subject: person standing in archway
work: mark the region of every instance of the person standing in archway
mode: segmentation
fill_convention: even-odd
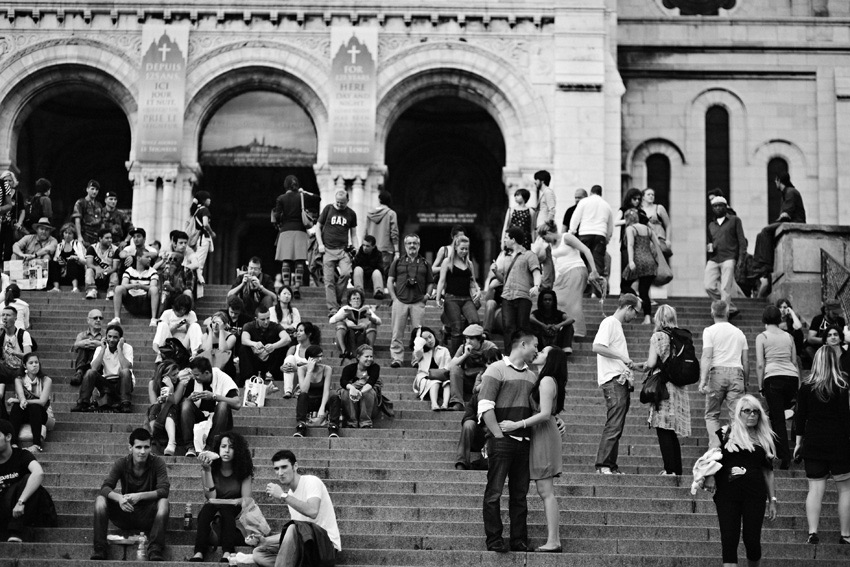
[[[537,191],[537,207],[536,228],[538,229],[550,222],[555,222],[556,197],[553,191],[549,186],[551,181],[551,176],[549,172],[545,170],[539,170],[534,175],[534,180]]]
[[[300,188],[300,182],[296,176],[288,175],[284,181],[284,193],[277,198],[274,213],[275,222],[279,231],[276,250],[275,260],[281,263],[281,278],[284,286],[288,286],[292,289],[293,299],[300,299],[300,288],[304,280],[308,246],[307,226],[304,224],[302,216],[304,198]]]
[[[391,263],[400,257],[399,246],[399,227],[396,212],[390,208],[392,204],[392,198],[389,192],[381,190],[378,197],[379,203],[377,208],[367,214],[366,234],[375,237],[376,245],[382,256],[384,276],[385,281]]]
[[[18,182],[16,175],[11,171],[7,170],[0,174],[0,267],[2,270],[3,263],[11,258],[12,252],[12,246],[15,241],[14,212],[16,205],[17,192],[16,189]]]
[[[97,232],[102,228],[103,212],[103,207],[97,198],[100,189],[100,185],[96,180],[92,179],[88,183],[86,187],[86,197],[78,199],[75,203],[72,210],[71,220],[75,225],[78,240],[84,240],[88,245],[92,245],[98,242]]]

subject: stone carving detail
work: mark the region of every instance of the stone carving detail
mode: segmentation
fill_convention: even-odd
[[[330,37],[326,34],[319,35],[293,34],[276,34],[273,41],[269,41],[264,38],[252,38],[251,44],[281,48],[285,48],[290,45],[309,52],[325,60],[330,60]],[[227,45],[232,49],[237,49],[243,46],[246,38],[230,34],[194,32],[189,37],[189,57],[190,65],[199,58],[213,50],[219,50]]]
[[[433,36],[427,43],[422,43],[419,38],[402,35],[382,35],[379,39],[378,52],[380,61],[385,61],[396,53],[419,46],[450,45],[456,48],[462,48],[466,45],[482,48],[510,61],[520,68],[527,68],[531,63],[531,57],[530,52],[534,49],[536,64],[538,54],[543,53],[531,45],[539,43],[522,38],[514,38],[510,39],[493,37],[465,36],[466,41],[462,42],[447,36],[443,42]]]
[[[116,33],[102,32],[77,32],[70,36],[61,36],[56,32],[51,31],[22,33],[0,36],[0,62],[8,56],[14,60],[27,54],[37,50],[58,45],[87,45],[111,52],[133,61],[139,61],[141,49],[141,34],[137,32]],[[8,60],[2,62],[8,65]]]
[[[671,9],[679,8],[681,16],[701,15],[706,16],[719,15],[719,9],[732,9],[736,4],[736,0],[663,0],[664,7]]]

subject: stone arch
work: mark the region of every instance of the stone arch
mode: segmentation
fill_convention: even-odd
[[[269,90],[286,95],[302,106],[313,121],[318,141],[317,164],[327,163],[328,131],[328,108],[325,102],[328,96],[329,66],[317,58],[289,45],[264,42],[239,42],[240,49],[234,50],[232,45],[222,47],[204,56],[190,66],[187,75],[187,85],[186,94],[187,104],[184,121],[183,162],[187,164],[197,164],[202,132],[211,116],[229,99],[239,94],[254,90]]]
[[[766,167],[772,158],[781,158],[785,160],[788,166],[792,181],[796,181],[797,186],[805,202],[816,202],[818,187],[816,180],[816,172],[809,170],[806,157],[801,148],[792,142],[782,139],[772,139],[759,144],[752,154],[751,178],[748,184],[752,187],[764,187]],[[770,197],[768,191],[752,191],[750,198],[754,216],[769,210]],[[762,221],[773,222],[768,216],[760,216]],[[799,182],[805,179],[811,179],[811,182]]]
[[[506,170],[550,164],[552,160],[550,121],[546,107],[527,82],[523,74],[509,62],[488,51],[461,42],[453,43],[446,42],[438,44],[423,44],[412,47],[390,57],[382,63],[378,76],[378,96],[376,142],[376,163],[383,163],[386,140],[395,121],[404,111],[423,99],[444,95],[456,96],[475,103],[486,109],[500,126],[506,145]]]
[[[704,164],[705,160],[705,115],[709,108],[716,105],[725,108],[729,115],[731,171],[733,183],[736,177],[736,169],[745,166],[748,162],[746,149],[748,142],[748,120],[746,107],[740,96],[730,89],[722,87],[717,87],[704,90],[694,97],[686,110],[686,122],[688,126],[687,130],[686,155],[690,155],[693,165]]]
[[[761,144],[753,151],[752,158],[753,163],[764,167],[772,158],[779,157],[784,159],[789,164],[789,170],[792,174],[792,181],[795,177],[800,178],[805,178],[809,177],[809,171],[805,154],[799,146],[787,140],[781,139],[772,139]]]
[[[627,171],[631,176],[631,186],[642,189],[648,186],[646,161],[649,156],[656,154],[664,154],[670,162],[670,190],[671,210],[685,206],[680,199],[683,190],[688,186],[684,169],[686,162],[683,152],[675,143],[663,138],[653,138],[640,143],[630,154],[627,160]]]
[[[127,117],[131,135],[131,147],[129,159],[133,159],[135,143],[135,131],[137,110],[136,87],[138,80],[138,66],[125,54],[115,49],[90,40],[78,40],[69,44],[52,42],[33,46],[6,63],[0,71],[0,106],[4,111],[0,117],[0,162],[10,163],[15,160],[17,141],[22,126],[32,111],[42,102],[51,97],[73,90],[86,90],[103,95],[117,104]]]

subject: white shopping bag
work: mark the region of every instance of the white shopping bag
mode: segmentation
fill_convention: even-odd
[[[259,376],[253,376],[246,381],[243,402],[243,407],[263,407],[265,402],[266,392],[266,385],[263,379]]]
[[[193,432],[194,437],[193,441],[195,450],[199,453],[204,450],[207,438],[211,429],[214,413],[211,413],[208,418],[194,425]]]

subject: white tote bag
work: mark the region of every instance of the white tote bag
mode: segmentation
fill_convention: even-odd
[[[265,402],[266,392],[266,385],[263,379],[258,376],[253,376],[246,381],[243,402],[243,407],[263,407]]]

